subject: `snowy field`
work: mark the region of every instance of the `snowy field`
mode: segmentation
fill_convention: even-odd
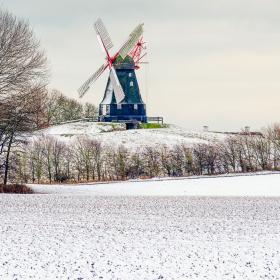
[[[88,184],[72,185],[30,185],[36,192],[41,193],[64,195],[81,195],[104,196],[273,196],[280,197],[280,173],[262,172],[258,174],[246,174],[211,177],[207,176],[178,178],[144,180],[123,182],[107,183],[103,184],[101,183],[93,185]]]
[[[0,236],[1,240],[0,261],[0,279],[182,279],[211,279],[215,280],[232,279],[280,279],[280,190],[280,174],[267,175],[176,180],[69,186],[32,186],[42,194],[28,195],[0,194]]]

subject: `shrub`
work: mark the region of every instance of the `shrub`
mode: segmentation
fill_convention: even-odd
[[[10,184],[8,185],[0,184],[0,193],[8,193],[25,194],[29,194],[33,193],[33,190],[29,187],[25,185],[21,184]]]

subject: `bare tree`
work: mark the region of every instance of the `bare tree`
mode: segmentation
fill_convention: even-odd
[[[265,135],[269,140],[271,143],[271,149],[273,161],[273,165],[274,169],[278,170],[280,166],[280,124],[274,124],[274,125],[267,128],[265,134]]]
[[[32,163],[32,167],[34,172],[34,179],[37,178],[37,184],[38,182],[39,184],[43,174],[43,146],[40,141],[35,141],[31,147],[30,148],[31,152],[30,153],[30,162]]]
[[[143,152],[143,159],[145,167],[145,170],[148,176],[150,177],[154,177],[159,176],[161,171],[160,158],[160,153],[159,151],[156,147],[146,146]]]
[[[8,12],[0,10],[0,67],[1,71],[0,78],[0,94],[2,102],[4,97],[9,96],[12,94],[16,94],[31,84],[37,83],[38,79],[45,80],[46,76],[46,59],[43,52],[39,49],[39,41],[35,38],[34,34],[29,25],[26,21],[17,19],[15,16]]]
[[[13,143],[17,140],[18,134],[33,129],[36,125],[35,113],[38,109],[34,102],[35,92],[39,92],[45,86],[47,74],[46,63],[46,59],[43,52],[39,49],[39,42],[35,37],[33,32],[27,22],[18,19],[10,13],[5,11],[0,11],[0,102],[0,152],[5,153],[4,162],[4,184],[6,184],[8,179],[9,164],[9,160]]]
[[[195,173],[199,174],[200,175],[204,173],[206,166],[206,161],[205,157],[207,150],[207,144],[197,144],[193,147],[194,163],[194,169]]]
[[[48,136],[44,136],[43,139],[39,139],[43,146],[44,163],[46,170],[47,176],[50,184],[51,184],[53,179],[54,179],[53,170],[54,166],[53,159],[53,153],[52,153],[55,140],[53,137]]]
[[[84,118],[92,118],[98,116],[98,110],[96,106],[92,104],[87,102],[87,103],[84,104],[83,109],[83,114]]]
[[[246,134],[238,136],[237,141],[238,139],[238,149],[237,147],[238,153],[239,165],[240,165],[242,172],[250,172],[254,171],[256,167],[254,164],[254,155],[252,139],[253,136],[249,134]]]
[[[238,170],[238,138],[235,136],[228,136],[223,142],[219,144],[220,158],[223,166],[226,172],[237,172]]]
[[[54,170],[54,179],[55,181],[59,181],[61,182],[65,180],[65,172],[63,164],[64,164],[64,159],[65,153],[68,147],[62,142],[61,142],[56,139],[55,139],[53,143],[52,155]]]
[[[127,177],[127,175],[129,167],[129,153],[127,149],[123,146],[120,146],[116,148],[113,153],[113,165],[115,173],[117,180],[122,179],[120,180],[125,180]]]
[[[75,149],[76,147],[76,155],[79,159],[80,167],[83,169],[81,169],[85,175],[86,182],[87,181],[89,181],[92,168],[92,155],[91,148],[89,144],[89,142],[90,140],[86,138],[79,138],[76,142]]]
[[[167,174],[167,176],[172,176],[173,170],[173,165],[172,161],[171,152],[169,148],[165,146],[162,146],[160,150],[160,158],[161,164],[163,171],[163,172]]]
[[[254,152],[255,164],[257,167],[257,169],[266,170],[270,170],[271,168],[271,150],[272,152],[271,146],[271,142],[268,138],[261,136],[254,136],[252,139],[252,148]]]
[[[103,148],[100,141],[95,140],[90,140],[87,142],[87,146],[89,147],[91,153],[92,159],[92,176],[94,181],[95,179],[95,173],[97,174],[97,178],[99,182],[101,180],[102,172],[102,166],[104,161],[103,157],[102,148]]]
[[[130,155],[129,173],[128,174],[129,177],[134,179],[136,178],[140,178],[143,174],[144,176],[144,167],[143,158],[142,154],[138,152],[135,152]]]

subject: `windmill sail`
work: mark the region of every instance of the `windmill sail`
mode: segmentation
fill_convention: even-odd
[[[100,18],[95,22],[94,27],[97,34],[98,39],[100,40],[103,48],[105,48],[105,50],[106,52],[113,47],[113,44],[108,32],[102,20]]]
[[[124,99],[125,95],[121,85],[118,78],[116,71],[114,67],[112,67],[110,73],[110,78],[112,82],[113,88],[115,94],[116,102],[119,103]]]
[[[105,63],[92,75],[90,77],[78,90],[79,96],[80,98],[84,96],[84,95],[88,90],[89,89],[91,84],[95,82],[98,78],[104,71],[108,66],[108,63]]]
[[[125,58],[135,46],[139,39],[143,33],[143,24],[139,24],[130,34],[128,38],[118,52],[114,56],[110,57],[108,50],[112,48],[113,44],[108,32],[100,18],[95,22],[94,27],[98,38],[107,56],[107,62],[104,64],[92,75],[89,78],[78,90],[79,96],[83,97],[85,93],[89,90],[90,86],[95,82],[108,66],[110,67],[110,79],[112,83],[113,89],[115,96],[116,102],[119,103],[125,98],[125,94],[121,84],[119,80],[115,69],[113,64],[119,54],[123,58]]]
[[[123,59],[127,56],[127,55],[133,48],[143,33],[143,25],[145,24],[139,24],[132,32],[127,40],[121,48],[119,52],[119,56],[120,54]]]

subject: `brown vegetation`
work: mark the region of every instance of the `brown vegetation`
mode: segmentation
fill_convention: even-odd
[[[33,190],[29,187],[25,185],[19,184],[11,184],[3,185],[5,184],[0,184],[0,193],[7,193],[24,194],[32,194],[33,192]]]

